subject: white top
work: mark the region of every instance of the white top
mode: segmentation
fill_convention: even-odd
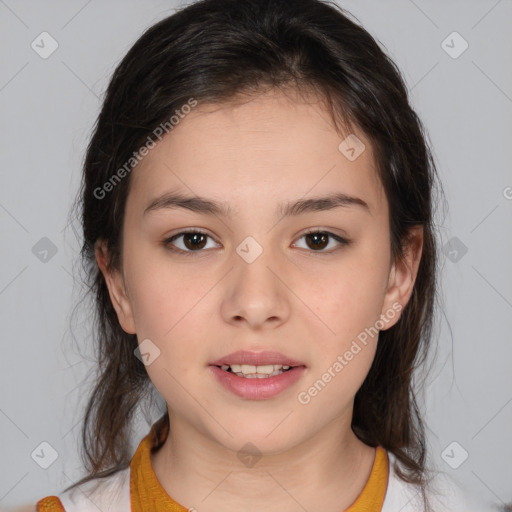
[[[131,510],[130,495],[130,466],[108,477],[92,480],[59,495],[58,496],[66,512],[96,512],[100,510],[103,512],[126,512]]]
[[[495,508],[491,509],[489,504],[485,504],[475,496],[469,496],[467,490],[464,490],[456,480],[448,474],[438,470],[432,484],[431,492],[428,496],[432,510],[436,512],[492,512],[496,512]],[[397,476],[393,467],[396,457],[391,453],[387,451],[389,460],[389,473],[388,486],[381,512],[418,512],[422,510],[421,495],[416,487],[405,482]]]
[[[131,510],[130,501],[130,469],[129,467],[108,477],[91,481],[58,496],[66,512],[96,512],[100,510],[104,512],[126,512]],[[436,494],[430,494],[431,506],[434,512],[491,512],[491,508],[475,501],[475,498],[466,498],[467,494],[463,490],[451,476],[439,471],[435,483]],[[388,451],[389,465],[389,479],[383,507],[380,512],[422,512],[421,496],[416,487],[401,480],[396,474],[393,468],[395,458],[393,454]]]

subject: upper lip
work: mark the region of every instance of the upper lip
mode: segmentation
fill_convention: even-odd
[[[256,366],[273,364],[277,365],[296,366],[306,366],[301,362],[274,351],[265,351],[257,352],[240,350],[224,356],[217,360],[210,363],[210,365],[217,366],[236,364],[243,365],[252,365]]]

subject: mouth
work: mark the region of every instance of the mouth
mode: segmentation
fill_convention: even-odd
[[[222,386],[239,397],[252,400],[259,400],[273,398],[292,386],[299,380],[306,370],[306,365],[302,362],[273,351],[254,352],[248,351],[238,351],[223,357],[209,364],[209,368],[216,379]]]

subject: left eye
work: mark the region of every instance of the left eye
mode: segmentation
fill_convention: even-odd
[[[332,233],[323,231],[311,231],[301,236],[299,240],[303,238],[306,240],[307,247],[304,248],[311,249],[315,252],[332,252],[330,251],[324,251],[329,245],[329,241],[335,241],[334,246],[339,245],[348,245],[349,241]]]

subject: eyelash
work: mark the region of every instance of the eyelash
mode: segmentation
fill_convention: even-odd
[[[199,234],[204,235],[213,240],[213,238],[207,233],[199,229],[193,229],[195,230],[183,231],[163,240],[163,246],[172,251],[178,253],[188,256],[192,256],[196,253],[200,253],[205,251],[205,249],[199,249],[195,251],[179,249],[172,245],[173,241],[187,234]],[[304,237],[311,234],[323,234],[339,243],[339,246],[328,251],[322,250],[310,250],[314,255],[315,253],[322,254],[331,254],[344,247],[348,246],[352,241],[339,236],[331,232],[320,230],[315,228],[307,231],[301,235],[298,239],[299,240]]]

